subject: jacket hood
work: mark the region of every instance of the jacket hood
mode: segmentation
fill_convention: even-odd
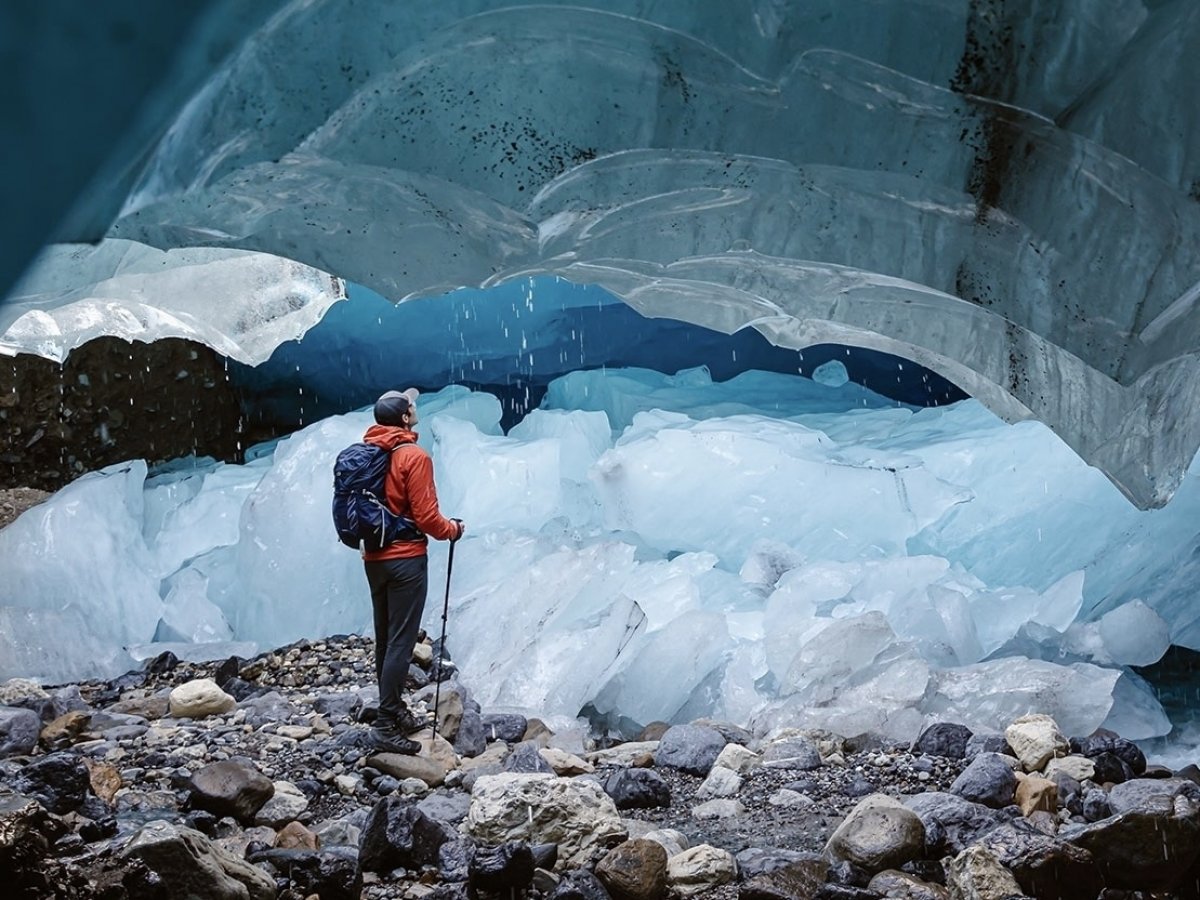
[[[410,430],[396,426],[374,424],[370,426],[364,434],[363,441],[390,451],[403,444],[417,442],[417,434]]]

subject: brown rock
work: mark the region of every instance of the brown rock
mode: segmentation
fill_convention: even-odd
[[[596,874],[615,900],[658,900],[665,895],[667,884],[667,852],[657,841],[634,839],[621,844],[606,854],[596,868]]]
[[[43,727],[39,738],[42,744],[48,748],[55,749],[60,749],[68,747],[77,742],[89,725],[91,720],[91,714],[84,711],[74,710],[65,713]]]
[[[663,736],[670,727],[670,724],[660,721],[655,721],[645,726],[636,740],[641,741],[654,741],[661,740]]]
[[[422,754],[414,756],[387,753],[368,756],[367,764],[397,779],[417,778],[430,787],[437,787],[443,783],[448,770],[442,762]]]
[[[409,737],[421,745],[420,756],[433,761],[442,766],[445,772],[455,769],[458,765],[458,757],[450,743],[439,734],[434,734],[432,729],[427,728]]]
[[[84,757],[83,761],[88,770],[91,788],[95,794],[107,803],[112,804],[117,792],[124,785],[118,769],[112,764],[101,761],[95,761]]]
[[[738,900],[811,900],[824,885],[829,866],[822,860],[801,860],[772,871],[763,873],[745,881],[739,888]]]
[[[1028,775],[1019,780],[1016,788],[1015,801],[1024,816],[1028,817],[1036,811],[1045,811],[1053,814],[1057,811],[1058,801],[1057,786],[1055,782],[1037,775]]]
[[[521,742],[529,741],[533,741],[537,743],[539,747],[544,748],[549,745],[549,739],[553,737],[554,732],[539,719],[530,717],[527,721],[527,727]]]
[[[634,768],[653,768],[655,764],[654,758],[654,754],[650,752],[646,752],[636,755],[630,762],[630,766]]]
[[[314,851],[319,849],[319,838],[312,832],[299,822],[293,821],[279,831],[273,846],[279,849],[297,849]]]

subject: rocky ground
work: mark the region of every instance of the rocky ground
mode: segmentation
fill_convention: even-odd
[[[429,681],[438,668],[430,644],[418,644],[410,679],[410,704],[428,715],[437,689],[440,729],[418,733],[419,755],[372,754],[363,742],[376,705],[370,641],[354,636],[296,644],[252,659],[193,665],[164,656],[117,680],[47,689],[16,679],[0,686],[0,876],[7,897],[38,898],[397,898],[447,900],[520,894],[564,900],[659,900],[665,896],[747,900],[990,897],[1132,898],[1200,895],[1200,772],[1149,767],[1134,744],[1107,733],[1069,740],[1047,716],[1025,716],[1001,734],[978,735],[951,723],[931,727],[911,748],[792,729],[764,736],[721,721],[648,726],[641,740],[617,744],[552,732],[537,719],[479,709],[447,665],[440,688]]]

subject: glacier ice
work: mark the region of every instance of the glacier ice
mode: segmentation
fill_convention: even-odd
[[[172,252],[229,249],[276,254],[376,289],[394,301],[547,273],[605,287],[643,313],[730,332],[751,327],[784,348],[836,341],[903,355],[946,376],[1008,421],[1038,418],[1142,508],[1161,506],[1174,494],[1200,442],[1197,396],[1197,191],[1195,118],[1185,98],[1195,75],[1200,18],[1187,0],[1021,0],[1004,4],[966,0],[785,0],[729,10],[711,5],[617,0],[598,11],[565,1],[525,7],[502,0],[362,1],[349,10],[336,0],[273,0],[247,14],[218,3],[148,114],[106,166],[120,176],[97,181],[59,231],[65,241],[124,240]],[[129,297],[86,312],[111,322],[96,327],[145,334],[192,323],[166,323]],[[33,272],[87,293],[97,276],[69,249],[52,251]],[[62,313],[53,323],[34,315],[16,335],[26,346],[50,332],[55,353],[91,325]],[[243,346],[230,313],[196,332],[209,343]],[[303,332],[302,314],[280,328],[279,341]],[[219,61],[205,81],[197,59]]]
[[[450,606],[449,650],[484,705],[572,717],[586,709],[610,723],[722,714],[766,728],[788,723],[909,738],[934,716],[994,729],[1022,711],[1046,711],[1077,733],[1106,723],[1138,738],[1164,734],[1172,725],[1131,666],[1145,665],[1191,634],[1188,573],[1160,572],[1155,591],[1111,607],[1102,562],[1131,532],[1164,529],[1197,535],[1190,508],[1200,490],[1191,474],[1166,510],[1139,512],[1040,424],[1006,425],[973,400],[922,411],[877,398],[865,407],[860,385],[829,386],[796,376],[750,371],[721,384],[696,368],[669,375],[636,369],[571,373],[551,384],[545,403],[504,434],[496,398],[455,385],[423,397],[422,441],[434,455],[441,503],[472,526],[457,552]],[[335,541],[328,524],[331,461],[370,421],[366,410],[322,420],[232,466],[199,459],[150,477],[139,462],[85,477],[1,533],[5,588],[0,604],[12,650],[0,675],[33,674],[52,680],[115,672],[160,648],[192,654],[370,628],[359,559]],[[985,560],[972,540],[995,504],[1005,504],[1005,541]],[[87,629],[90,653],[17,653],[18,646],[52,647],[100,615],[106,627]],[[1046,506],[1041,477],[1064,480],[1079,496],[1072,519]],[[68,514],[82,518],[93,536],[85,547],[69,540]],[[445,571],[447,546],[431,543],[431,582]],[[1092,556],[1068,552],[1081,533],[1092,541]],[[436,630],[440,603],[427,605],[425,626]],[[98,578],[96,545],[113,555]],[[1156,553],[1146,546],[1141,567],[1156,567]]]

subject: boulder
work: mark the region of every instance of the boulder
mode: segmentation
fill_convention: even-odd
[[[39,739],[43,746],[52,749],[65,749],[76,743],[90,726],[91,714],[80,710],[73,710],[65,713],[44,726],[41,730]]]
[[[439,792],[430,794],[418,801],[417,805],[420,810],[430,817],[451,826],[456,826],[464,820],[467,814],[471,800],[470,795],[459,792],[444,793]]]
[[[224,760],[204,766],[192,775],[190,782],[191,794],[191,803],[194,808],[207,810],[219,816],[231,816],[242,822],[251,822],[259,811],[274,794],[275,787],[271,780],[246,763],[234,760]]]
[[[468,882],[471,872],[471,867],[476,851],[476,846],[472,840],[460,837],[445,841],[439,848],[437,865],[440,878],[446,882]]]
[[[190,681],[173,689],[169,694],[168,705],[170,715],[177,718],[200,718],[232,712],[236,706],[236,700],[220,688],[212,679],[204,678]]]
[[[686,898],[718,886],[731,883],[736,879],[737,872],[735,858],[727,851],[705,844],[701,844],[668,858],[667,875],[668,885],[675,895]]]
[[[14,786],[19,793],[36,799],[50,812],[60,815],[75,811],[83,805],[91,788],[90,774],[81,757],[69,751],[60,751],[38,758],[21,769],[14,780]]]
[[[296,715],[297,711],[293,705],[284,695],[277,691],[269,691],[244,700],[237,705],[245,714],[245,721],[256,729],[264,725],[286,723]],[[178,715],[173,708],[172,715]],[[172,691],[172,699],[176,695]]]
[[[418,869],[426,865],[437,865],[440,846],[457,837],[453,829],[428,817],[411,801],[391,794],[375,804],[363,828],[359,850],[360,867],[365,871],[386,872],[399,867]]]
[[[739,900],[812,900],[823,887],[828,870],[828,864],[818,858],[794,861],[751,875],[741,884],[738,894]]]
[[[612,799],[596,783],[582,779],[567,779],[551,775],[499,774],[479,777],[474,784],[471,804],[466,821],[467,832],[480,843],[496,845],[512,840],[526,840],[532,843],[556,843],[559,847],[558,868],[568,869],[585,864],[602,851],[626,838],[626,832]]]
[[[903,804],[919,816],[926,830],[926,855],[935,859],[943,854],[956,855],[989,831],[1009,821],[1009,816],[988,807],[964,799],[956,795],[942,792],[927,792],[907,798]]]
[[[1196,861],[1200,851],[1200,827],[1194,814],[1170,815],[1141,812],[1126,812],[1091,824],[1070,826],[1059,831],[1058,837],[1090,852],[1100,870],[1106,886],[1120,890],[1171,891]]]
[[[691,811],[692,818],[700,820],[735,818],[739,817],[745,813],[745,806],[737,799],[722,798],[703,802],[694,807]]]
[[[994,753],[980,753],[968,766],[951,785],[950,792],[972,802],[979,803],[994,808],[1001,808],[1012,803],[1014,798],[1017,780],[1012,767],[1005,757]]]
[[[1041,771],[1048,761],[1056,757],[1069,755],[1071,745],[1052,717],[1036,713],[1020,717],[1012,722],[1004,731],[1006,740],[1024,769],[1029,772]]]
[[[965,748],[964,759],[969,761],[982,753],[998,753],[1004,755],[1013,756],[1012,750],[1008,745],[1003,734],[998,732],[977,732],[970,737]]]
[[[89,783],[93,793],[106,803],[111,805],[114,801],[116,794],[123,786],[123,780],[117,767],[110,763],[92,760],[85,757],[83,761],[88,771]]]
[[[473,888],[491,893],[506,892],[523,892],[532,882],[535,866],[531,846],[525,841],[511,841],[496,847],[478,847],[469,864],[469,882]]]
[[[0,758],[19,755],[28,755],[36,748],[42,724],[41,716],[29,709],[14,707],[0,707]]]
[[[639,742],[627,742],[614,747],[590,752],[586,754],[586,759],[596,765],[601,766],[632,766],[641,759],[648,755],[652,757],[657,751],[660,745],[660,741],[641,741]]]
[[[920,818],[898,801],[883,794],[875,794],[861,800],[850,812],[831,836],[824,852],[830,859],[847,861],[871,874],[890,868],[895,868],[922,855],[925,847],[925,828]]]
[[[618,809],[649,808],[670,806],[671,797],[669,786],[664,778],[652,769],[619,769],[603,781],[604,790],[613,800]]]
[[[1114,785],[1108,793],[1108,800],[1113,816],[1132,811],[1170,815],[1176,810],[1176,798],[1182,797],[1194,803],[1200,803],[1200,788],[1188,779],[1175,778],[1163,779],[1152,779],[1140,778]]]
[[[541,753],[541,749],[535,741],[523,741],[515,746],[512,751],[505,759],[502,765],[503,771],[518,773],[545,773],[554,774],[554,770],[551,764],[544,759]]]
[[[924,730],[911,747],[913,754],[925,754],[953,759],[965,759],[968,742],[972,736],[972,731],[964,725],[951,723],[935,723]]]
[[[1000,864],[993,854],[978,846],[972,846],[965,849],[946,866],[947,886],[954,900],[1010,900],[1024,895],[1013,874]]]
[[[571,776],[591,773],[595,771],[594,765],[573,754],[558,748],[545,748],[540,750],[540,754],[544,761],[550,765],[555,774],[562,776]]]
[[[989,853],[1014,876],[1026,894],[1037,897],[1054,897],[1060,900],[1094,900],[1103,887],[1098,870],[1091,854],[1081,847],[1044,834],[1021,820],[996,829],[981,838],[978,845]]]
[[[491,713],[482,715],[482,722],[484,737],[488,742],[499,741],[510,743],[516,743],[523,740],[528,724],[526,717],[518,714],[510,713]]]
[[[622,843],[608,852],[596,867],[595,873],[614,900],[660,900],[666,892],[668,854],[662,845],[652,840],[636,839]]]
[[[464,710],[462,719],[454,739],[453,746],[456,753],[463,757],[476,757],[486,750],[487,745],[481,713],[476,710],[469,708]]]
[[[274,843],[275,848],[282,849],[294,849],[315,851],[319,848],[320,842],[318,836],[301,823],[297,821],[292,821],[279,830]]]
[[[1131,741],[1105,729],[1099,729],[1089,737],[1074,742],[1078,753],[1093,759],[1104,753],[1111,753],[1127,764],[1135,777],[1145,773],[1147,766],[1145,756],[1139,747]]]
[[[159,820],[143,826],[129,841],[121,852],[124,858],[138,860],[157,876],[165,896],[204,898],[208,900],[273,900],[277,893],[274,881],[254,865],[220,848],[200,832]]]
[[[668,729],[661,740],[655,755],[655,764],[677,769],[700,776],[706,776],[727,742],[720,732],[708,726],[676,725]]]

